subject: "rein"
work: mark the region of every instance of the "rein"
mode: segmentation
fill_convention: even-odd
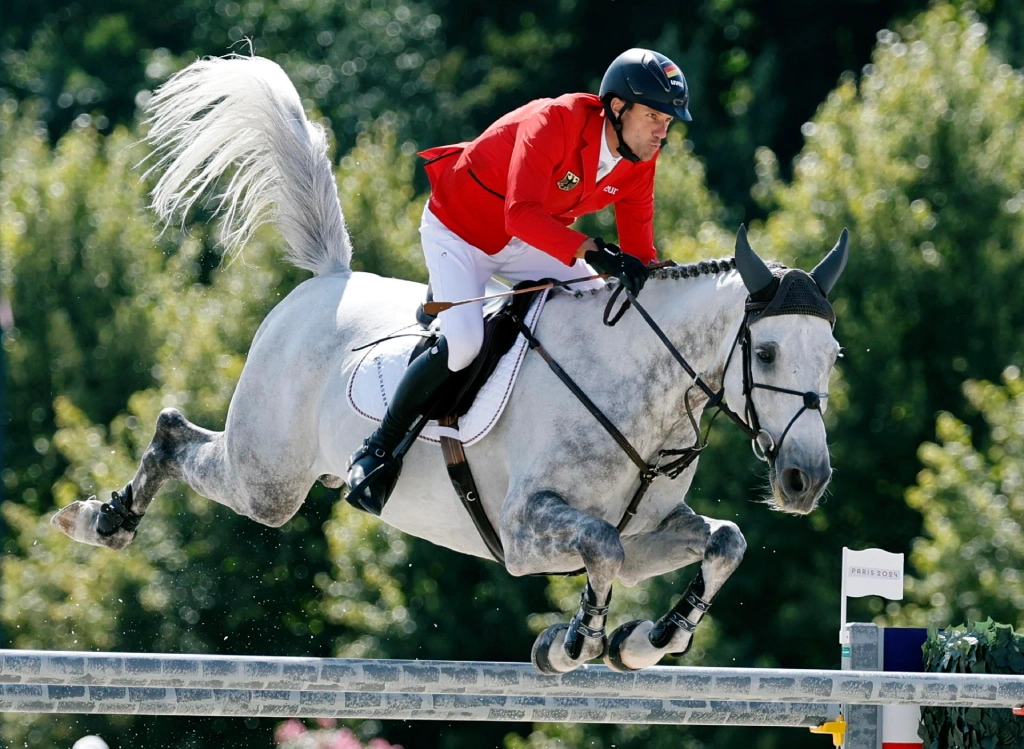
[[[610,327],[615,325],[629,307],[633,306],[687,374],[694,379],[694,386],[699,387],[709,398],[708,405],[724,413],[752,440],[756,440],[759,432],[750,426],[724,403],[724,385],[716,393],[690,365],[633,294],[620,285],[612,294],[606,307],[604,319],[605,324]],[[735,340],[744,342],[744,352],[748,349],[749,338],[743,334],[748,332],[748,312],[744,318]],[[617,314],[609,320],[610,312],[619,294],[625,290],[627,298]],[[687,397],[687,409],[692,421],[692,415],[689,411],[689,401]],[[730,356],[726,363],[727,370],[732,354],[730,350]]]
[[[616,527],[621,534],[635,515],[639,505],[655,478],[661,475],[666,475],[673,480],[692,463],[703,446],[696,450],[689,448],[685,450],[659,450],[659,461],[653,464],[647,463],[627,439],[554,359],[524,323],[516,316],[513,318],[532,349],[538,353],[556,375],[597,420],[617,443],[640,471],[640,484]],[[683,456],[665,465],[661,465],[661,458],[672,455]]]

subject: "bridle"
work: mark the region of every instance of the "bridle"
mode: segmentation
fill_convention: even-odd
[[[676,361],[694,381],[684,394],[685,408],[695,435],[694,444],[682,449],[661,449],[651,462],[644,459],[621,432],[547,351],[528,326],[516,314],[508,313],[532,349],[540,356],[556,376],[595,418],[639,471],[639,483],[615,528],[622,533],[635,515],[641,502],[654,480],[661,476],[675,479],[690,467],[708,445],[708,434],[718,413],[725,413],[751,441],[754,454],[773,468],[786,438],[797,420],[807,411],[816,411],[822,416],[822,403],[829,394],[783,388],[756,382],[753,376],[751,326],[760,317],[787,314],[804,314],[824,318],[834,328],[835,314],[826,297],[847,262],[848,232],[844,229],[836,246],[809,274],[791,268],[779,279],[749,247],[745,227],[741,226],[737,236],[737,254],[732,262],[711,261],[698,264],[697,275],[731,266],[738,270],[746,288],[759,290],[748,294],[743,318],[723,370],[721,387],[716,390],[690,365],[632,293],[621,284],[613,291],[604,311],[603,323],[614,326],[629,307],[634,307]],[[802,405],[793,415],[777,441],[761,424],[752,395],[758,389],[801,397]],[[742,351],[743,372],[744,419],[724,402],[726,375],[737,347]],[[690,392],[697,387],[709,398],[704,407],[717,408],[703,436],[690,403]],[[501,560],[500,541],[485,516],[476,524],[488,545],[499,550],[495,558]],[[613,316],[616,301],[624,291],[627,297]],[[568,288],[571,282],[554,282],[550,285]],[[684,266],[679,268],[682,277],[688,277],[688,269]]]
[[[751,441],[752,450],[757,458],[773,466],[789,432],[798,419],[809,410],[821,412],[822,401],[828,397],[828,393],[806,392],[754,382],[752,363],[752,343],[750,333],[751,317],[761,312],[768,306],[768,302],[746,301],[744,316],[723,369],[722,386],[716,391],[690,365],[632,293],[620,285],[613,293],[605,312],[605,325],[614,325],[629,306],[633,306],[674,358],[694,381],[694,386],[703,391],[708,398],[707,407],[715,408],[732,420]],[[756,388],[801,397],[804,403],[790,420],[777,441],[762,427],[753,398],[753,393]],[[725,377],[737,346],[741,349],[744,407],[745,419],[724,402]],[[691,409],[687,390],[685,401],[688,416],[695,429],[696,439],[694,446],[678,451],[662,451],[662,455],[673,454],[699,453],[707,444],[707,434],[702,438]],[[624,291],[628,299],[613,317],[610,312],[619,294]]]
[[[747,417],[744,431],[751,439],[751,445],[755,456],[773,466],[782,447],[783,442],[796,421],[806,412],[810,410],[816,411],[823,417],[821,410],[822,401],[828,398],[828,393],[820,393],[813,391],[802,391],[755,382],[753,375],[752,341],[750,335],[750,314],[764,309],[768,304],[747,301],[743,322],[737,336],[742,351],[743,365],[743,394],[745,401],[744,411]],[[769,432],[761,427],[759,418],[753,399],[753,392],[756,388],[801,397],[803,404],[790,420],[777,441],[772,436]],[[725,376],[723,371],[723,385],[720,392],[724,393],[724,382]]]

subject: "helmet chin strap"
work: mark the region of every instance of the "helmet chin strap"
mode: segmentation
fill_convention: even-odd
[[[632,102],[624,102],[620,115],[616,115],[611,106],[611,96],[607,96],[603,102],[606,115],[614,128],[618,142],[617,150],[620,155],[628,161],[636,163],[641,160],[624,141],[622,135],[622,128],[621,113],[625,113],[632,106]]]

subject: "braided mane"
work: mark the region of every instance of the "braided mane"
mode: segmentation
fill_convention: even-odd
[[[734,258],[713,259],[686,264],[677,264],[652,271],[649,277],[650,281],[657,280],[695,278],[706,275],[716,275],[734,270],[736,266]],[[600,291],[611,291],[612,285],[607,285],[602,289],[596,289],[588,291],[578,290],[568,292],[564,288],[556,287],[551,291],[558,293],[571,293],[574,297],[579,298],[596,294]]]
[[[736,267],[734,258],[730,257],[696,262],[688,264],[672,266],[653,271],[650,276],[651,281],[655,279],[661,280],[670,279],[676,280],[684,278],[694,278],[704,275],[714,275],[732,270]]]

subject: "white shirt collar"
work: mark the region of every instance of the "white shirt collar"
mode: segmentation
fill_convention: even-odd
[[[609,174],[622,157],[617,154],[613,154],[608,144],[608,140],[604,128],[602,128],[600,141],[600,147],[599,158],[595,182],[599,181]]]

